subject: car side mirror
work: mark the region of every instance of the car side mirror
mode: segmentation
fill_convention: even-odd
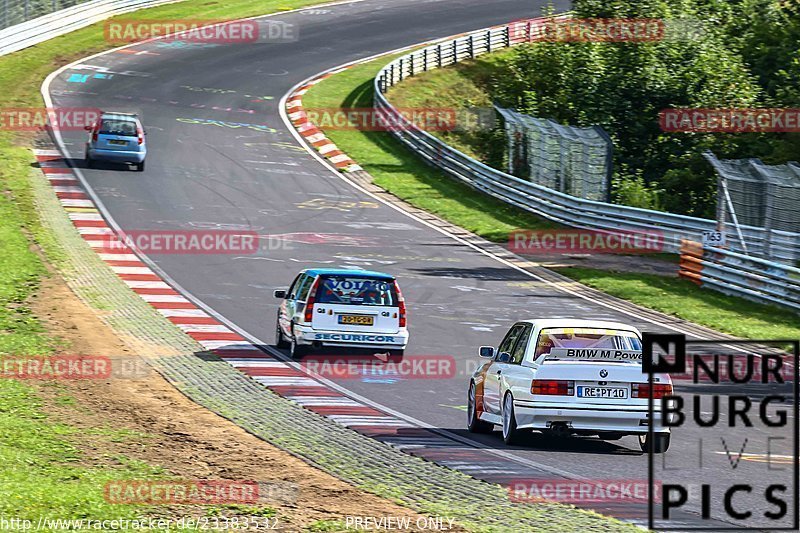
[[[504,363],[510,362],[511,358],[511,357],[510,353],[506,352],[501,352],[497,357],[497,362]]]
[[[84,127],[84,130],[87,131],[92,131],[93,127],[88,125]]]
[[[285,299],[286,297],[286,290],[275,290],[274,293],[274,297],[276,298]]]
[[[488,358],[490,359],[494,357],[494,348],[490,346],[481,346],[479,349],[479,356],[483,358]]]

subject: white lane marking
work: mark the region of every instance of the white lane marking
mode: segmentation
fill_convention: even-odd
[[[138,294],[141,298],[148,302],[157,303],[155,302],[166,303],[192,303],[187,299],[180,295],[165,295],[143,294]]]
[[[113,271],[118,274],[154,274],[150,268],[145,266],[143,267],[114,266],[109,266]]]
[[[304,377],[282,376],[250,376],[251,378],[260,383],[267,386],[314,386],[318,385],[317,382],[310,378]]]
[[[69,218],[74,221],[103,221],[102,216],[98,213],[82,213],[76,212],[78,213],[68,213]]]
[[[152,281],[130,280],[123,280],[126,285],[132,289],[173,289],[169,285],[162,281]],[[137,262],[139,259],[137,256],[133,256]],[[102,254],[105,255],[110,255],[108,254]]]
[[[140,261],[139,257],[134,254],[116,254],[96,252],[104,261]],[[170,288],[169,285],[162,282],[152,281],[139,281],[130,283],[146,283],[151,284],[156,283],[160,283],[163,285],[141,285],[142,288],[161,288],[162,286],[165,288]],[[132,287],[138,285],[128,285]]]
[[[327,397],[321,396],[290,396],[288,398],[303,406],[343,406],[362,407],[362,404],[346,397],[336,396]]]
[[[170,317],[201,318],[210,317],[207,313],[200,309],[158,309],[157,311],[166,317]]]
[[[362,416],[340,415],[325,415],[336,422],[347,427],[370,426],[405,427],[414,427],[406,422],[393,417],[383,416]]]
[[[57,150],[49,149],[34,149],[33,151],[34,155],[39,156],[44,156],[51,157],[56,156],[61,157],[62,155],[61,151]]]

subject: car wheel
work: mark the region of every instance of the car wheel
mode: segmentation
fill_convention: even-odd
[[[469,432],[485,434],[493,432],[494,424],[483,421],[479,419],[476,409],[476,388],[474,382],[471,382],[469,386],[467,412],[468,423],[467,425]]]
[[[651,440],[648,434],[639,435],[639,441],[640,447],[643,452],[664,453],[669,449],[671,433],[654,433]]]
[[[389,353],[390,356],[399,357],[403,357],[404,355],[404,350],[400,349],[402,350],[390,350]]]
[[[523,432],[517,428],[516,420],[513,403],[513,397],[509,392],[504,399],[502,411],[502,429],[503,439],[506,444],[512,445],[518,443]]]
[[[290,343],[286,341],[284,336],[280,327],[279,318],[276,321],[275,346],[279,348],[284,349],[289,347]]]
[[[88,152],[85,155],[85,164],[87,168],[94,168],[94,161],[90,156]]]
[[[136,169],[139,173],[140,172],[144,171],[145,167],[145,162],[143,161],[140,163],[136,164]]]
[[[298,344],[295,336],[293,332],[290,344],[290,355],[292,359],[299,359],[306,355],[308,351],[307,346]]]

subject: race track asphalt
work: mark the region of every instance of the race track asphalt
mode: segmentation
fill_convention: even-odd
[[[382,375],[337,380],[339,384],[363,397],[436,427],[464,434],[467,378],[478,365],[477,346],[497,343],[512,322],[521,318],[570,317],[614,320],[631,323],[645,331],[668,332],[672,329],[549,287],[457,241],[359,191],[325,167],[298,144],[279,115],[279,101],[297,83],[334,66],[409,45],[513,20],[538,16],[542,1],[520,0],[370,0],[284,14],[277,18],[299,30],[299,39],[292,42],[218,45],[154,42],[135,47],[136,54],[118,51],[97,56],[59,74],[48,89],[56,106],[82,106],[140,113],[147,130],[148,168],[142,173],[107,163],[95,169],[82,168],[85,132],[65,132],[64,138],[69,154],[114,219],[123,230],[252,230],[284,244],[255,254],[149,254],[151,260],[192,296],[253,338],[272,344],[278,301],[272,297],[273,289],[287,287],[299,269],[314,266],[374,269],[398,275],[409,308],[411,339],[407,354],[415,356],[453,356],[457,371],[443,379],[404,379]],[[633,437],[610,443],[591,439],[557,442],[533,435],[524,446],[509,449],[517,457],[585,478],[647,480],[647,460]],[[699,434],[677,432],[668,459],[697,462]],[[729,483],[743,472],[713,468],[704,473],[704,479]],[[750,479],[768,479],[763,462],[744,462]],[[497,434],[476,438],[486,446],[505,449]],[[724,448],[717,442],[707,442],[706,453],[718,453]],[[556,8],[567,9],[568,2],[556,2]]]

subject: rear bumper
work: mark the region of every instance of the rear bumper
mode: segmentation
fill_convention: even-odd
[[[87,151],[90,158],[97,160],[126,163],[142,163],[145,159],[146,155],[146,151],[128,151],[108,150],[89,148]]]
[[[305,326],[295,326],[296,339],[298,344],[309,345],[315,343],[331,347],[360,347],[398,349],[405,349],[409,336],[407,329],[402,328],[396,333],[370,333],[347,331],[316,330]]]
[[[628,434],[643,434],[648,432],[648,411],[647,406],[630,406],[618,405],[601,408],[589,406],[580,408],[570,405],[547,404],[515,401],[514,407],[518,428],[547,429],[554,423],[566,423],[571,429],[578,430],[620,432]],[[660,413],[657,409],[654,413],[654,432],[669,432],[669,428],[662,426]]]

